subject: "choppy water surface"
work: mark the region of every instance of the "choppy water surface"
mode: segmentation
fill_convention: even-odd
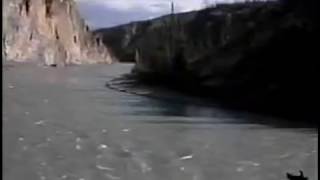
[[[154,92],[160,98],[151,98],[130,93],[125,93],[126,88],[116,90],[106,87],[105,83],[130,71],[131,65],[125,64],[115,64],[110,66],[104,65],[73,67],[58,69],[35,67],[27,65],[18,65],[3,70],[3,166],[3,179],[8,180],[55,180],[59,179],[76,180],[208,180],[216,179],[223,180],[284,180],[286,172],[296,171],[300,169],[312,180],[318,179],[317,168],[317,155],[318,131],[310,128],[300,128],[294,127],[289,124],[278,124],[276,119],[219,109],[205,104],[200,104],[181,95],[162,91]],[[149,89],[140,88],[132,90],[138,94],[146,94],[151,93]],[[161,97],[170,96],[170,100]]]

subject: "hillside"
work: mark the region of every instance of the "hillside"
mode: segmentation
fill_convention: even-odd
[[[155,29],[163,29],[170,22],[171,16],[166,14],[165,16],[159,17],[151,20],[145,21],[140,21],[109,28],[104,28],[94,31],[94,33],[102,37],[104,44],[110,47],[121,62],[134,62],[136,48],[139,46],[141,40],[145,39],[145,33],[154,32]],[[192,21],[195,17],[198,12],[194,11],[191,12],[176,14],[176,16],[180,21],[184,23],[188,23]],[[157,31],[153,35],[157,36]]]
[[[161,84],[199,96],[211,97],[225,105],[238,108],[287,116],[294,112],[294,118],[309,117],[304,120],[313,121],[317,112],[314,106],[316,93],[316,82],[318,82],[319,57],[317,49],[318,26],[316,5],[316,1],[305,2],[297,1],[283,1],[279,2],[260,2],[223,5],[194,12],[164,16],[150,21],[137,22],[108,29],[102,29],[95,32],[103,37],[104,43],[112,48],[120,61],[135,61],[136,65],[133,71],[139,79],[152,84]]]
[[[222,4],[215,8],[209,8],[199,11],[195,11],[171,15],[167,15],[154,19],[146,21],[134,22],[110,28],[98,29],[94,33],[103,37],[104,44],[110,46],[121,61],[125,61],[134,62],[136,50],[141,47],[144,47],[146,43],[158,46],[167,46],[172,41],[170,36],[178,41],[185,41],[182,43],[191,43],[183,46],[191,46],[201,50],[213,48],[211,47],[201,47],[211,44],[216,45],[217,43],[213,36],[220,36],[216,34],[222,32],[229,15],[237,14],[236,20],[233,17],[233,22],[239,20],[238,25],[242,26],[245,23],[254,23],[255,18],[250,17],[264,8],[268,11],[268,9],[280,9],[273,3],[256,2],[247,4],[240,3],[231,5],[226,5]],[[167,54],[165,47],[157,47],[157,52],[163,54]],[[150,48],[153,54],[154,48]],[[176,42],[176,44],[180,44],[183,42]],[[145,42],[147,38],[148,42]]]

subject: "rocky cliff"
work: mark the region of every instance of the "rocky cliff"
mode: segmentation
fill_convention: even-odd
[[[100,43],[101,38],[93,35],[90,31],[89,27],[85,25],[84,20],[80,18],[75,2],[72,0],[3,0],[3,32],[2,41],[3,49],[2,53],[6,60],[10,61],[27,62],[34,62],[42,64],[51,65],[85,64],[92,63],[111,63],[114,59],[108,49]]]
[[[102,29],[95,33],[104,35],[104,42],[117,50],[122,49],[128,56],[119,56],[120,60],[126,61],[131,60],[137,61],[134,73],[145,82],[162,83],[178,89],[199,95],[205,95],[213,98],[217,101],[239,108],[270,112],[277,114],[310,117],[302,120],[315,120],[313,116],[318,114],[315,105],[316,87],[319,80],[319,55],[317,45],[319,28],[317,18],[316,0],[306,2],[287,0],[275,2],[264,2],[244,3],[228,5],[221,5],[196,12],[180,14],[174,14],[150,21],[138,22],[110,29]]]

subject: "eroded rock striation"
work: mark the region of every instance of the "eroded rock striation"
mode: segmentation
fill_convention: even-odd
[[[55,65],[60,66],[71,64],[111,63],[114,59],[107,47],[103,46],[101,42],[101,38],[93,35],[88,27],[78,13],[77,6],[73,0],[3,0],[3,32],[2,41],[3,49],[2,53],[6,60],[10,61],[25,62],[34,62],[49,65]]]

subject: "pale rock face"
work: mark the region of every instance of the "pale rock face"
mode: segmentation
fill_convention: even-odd
[[[88,27],[80,17],[75,2],[72,0],[3,0],[4,7],[3,18],[4,32],[2,38],[2,42],[4,46],[3,55],[6,60],[21,62],[35,62],[50,65],[54,64],[63,66],[69,64],[111,63],[114,59],[110,52],[100,41],[100,37],[94,37],[91,33]]]

